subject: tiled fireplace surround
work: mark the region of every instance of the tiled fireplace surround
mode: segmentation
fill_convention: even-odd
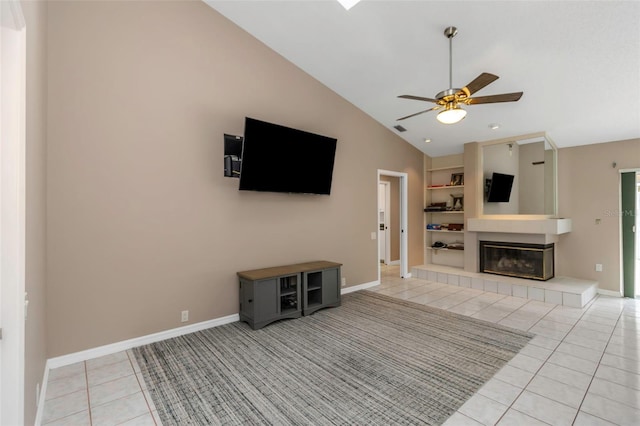
[[[597,293],[599,284],[595,281],[571,277],[557,276],[547,281],[533,280],[475,272],[479,270],[479,261],[478,242],[481,240],[538,244],[557,243],[561,235],[571,231],[571,219],[528,218],[524,219],[523,218],[468,219],[465,235],[465,269],[430,264],[413,267],[411,271],[413,277],[446,284],[470,288],[512,296],[530,299],[572,307],[583,308]],[[556,257],[555,262],[557,266],[561,260]]]

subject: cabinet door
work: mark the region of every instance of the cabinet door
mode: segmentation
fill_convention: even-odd
[[[325,298],[323,294],[323,270],[318,271],[306,272],[304,275],[303,309],[308,312],[312,312],[317,309],[323,306]]]
[[[254,306],[254,320],[257,322],[270,319],[279,315],[278,304],[278,279],[276,278],[267,279],[256,281],[254,285],[254,298],[253,302]]]
[[[322,271],[322,282],[323,304],[332,304],[338,302],[340,299],[340,268],[330,268]]]

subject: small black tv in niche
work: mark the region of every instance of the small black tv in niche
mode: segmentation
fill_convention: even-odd
[[[246,116],[240,175],[239,189],[246,191],[257,191],[330,195],[337,139],[247,117]]]
[[[487,179],[486,185],[487,187],[487,202],[509,202],[514,179],[514,175],[498,173],[494,172],[491,179]]]
[[[240,171],[242,155],[242,145],[243,139],[241,136],[224,134],[224,176],[227,177],[240,178]]]

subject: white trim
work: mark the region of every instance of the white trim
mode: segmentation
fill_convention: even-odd
[[[622,297],[622,293],[619,291],[615,291],[600,289],[598,289],[597,292],[598,294],[606,296],[617,297]]]
[[[0,184],[0,233],[2,240],[0,258],[1,323],[6,336],[0,347],[1,354],[0,377],[0,424],[24,424],[25,348],[25,264],[26,214],[25,210],[26,140],[26,30],[20,2],[16,0],[0,1],[0,21],[1,25],[0,42],[1,61],[0,88],[0,128],[2,132],[0,139],[0,158],[2,173]]]
[[[357,291],[362,290],[363,290],[376,286],[380,284],[380,281],[376,280],[368,283],[360,284],[361,285],[352,286],[341,289],[341,294],[346,294]]]
[[[13,20],[13,30],[19,30],[23,29],[26,25],[24,15],[22,10],[21,5],[19,0],[5,0],[8,4],[8,6],[12,16]]]
[[[56,368],[119,352],[136,347],[152,343],[218,326],[239,321],[239,313],[182,327],[171,329],[156,333],[127,340],[90,349],[70,354],[48,359],[47,364],[47,368]]]
[[[40,390],[39,400],[38,402],[35,420],[35,426],[40,426],[42,421],[43,411],[44,411],[46,394],[47,390],[47,386],[50,367],[47,359],[43,376],[42,384]]]
[[[400,260],[393,260],[395,261],[391,261],[387,264],[390,266],[393,266],[400,265]]]

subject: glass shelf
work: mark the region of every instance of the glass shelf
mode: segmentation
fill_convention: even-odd
[[[464,214],[464,211],[460,210],[455,211],[451,210],[452,211],[425,211],[425,213],[446,214]]]
[[[436,168],[427,169],[426,171],[429,172],[437,171],[448,170],[464,168],[464,165],[456,165],[452,166]]]
[[[464,188],[464,185],[444,185],[442,186],[436,186],[426,187],[427,190],[431,190],[448,189],[460,188]]]

